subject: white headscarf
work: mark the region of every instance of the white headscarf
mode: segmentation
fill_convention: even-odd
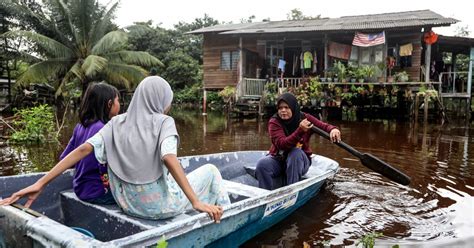
[[[151,76],[144,79],[137,87],[130,103],[127,113],[112,118],[100,131],[105,143],[105,148],[108,164],[112,170],[118,177],[127,182],[135,184],[141,184],[150,183],[157,180],[163,173],[162,163],[160,151],[161,142],[166,138],[174,135],[178,136],[173,118],[164,114],[165,109],[170,106],[173,98],[173,93],[170,86],[167,81],[158,76]]]

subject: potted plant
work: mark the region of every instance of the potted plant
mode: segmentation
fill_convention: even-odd
[[[338,62],[334,64],[334,66],[337,72],[338,76],[338,77],[342,83],[348,82],[347,81],[346,76],[347,78],[347,72],[346,67],[342,62],[338,61]]]
[[[376,74],[378,75],[377,81],[381,83],[384,82],[385,82],[385,74],[386,64],[384,62],[380,62],[379,64],[378,62],[376,69],[378,70]]]
[[[276,100],[278,92],[276,82],[270,82],[265,85],[264,95],[265,103],[270,106],[276,105]]]
[[[364,67],[358,67],[355,73],[355,75],[359,83],[363,83],[364,81],[366,76],[365,71],[363,68]]]
[[[326,73],[327,77],[326,78],[327,82],[333,82],[334,73],[333,68],[329,68]]]
[[[368,82],[372,82],[373,80],[373,79],[375,72],[375,68],[374,66],[366,65],[361,68],[363,68],[366,79]]]
[[[309,95],[310,101],[312,106],[316,106],[319,99],[322,95],[322,86],[320,82],[319,82],[314,78],[312,78],[308,84],[308,88],[307,89],[309,93]]]
[[[302,106],[306,106],[309,101],[309,94],[307,88],[308,88],[308,84],[306,82],[301,84],[293,90],[295,91],[293,92],[292,92],[296,97],[301,107]]]
[[[355,83],[357,80],[356,72],[358,68],[350,65],[347,68],[347,74],[349,78],[351,83]]]
[[[395,74],[396,81],[397,80],[399,82],[407,82],[409,78],[408,73],[406,71],[402,71]]]

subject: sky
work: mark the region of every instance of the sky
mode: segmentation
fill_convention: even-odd
[[[275,0],[271,1],[265,0],[222,0],[218,1],[212,0],[170,0],[166,1],[152,0],[120,0],[119,8],[116,13],[116,23],[123,28],[136,22],[152,20],[155,25],[160,24],[161,27],[169,28],[181,21],[191,23],[196,18],[202,18],[206,12],[210,17],[220,21],[239,23],[242,18],[246,19],[255,14],[255,22],[268,18],[272,21],[287,20],[287,15],[291,10],[296,8],[302,11],[305,16],[317,16],[335,18],[343,16],[385,13],[429,9],[445,17],[451,17],[462,21],[448,28],[435,28],[434,32],[445,35],[454,35],[458,26],[463,27],[468,26],[470,37],[474,37],[474,11],[468,5],[468,1],[459,1],[453,0],[449,1],[405,0],[390,1],[342,0],[328,0],[324,1],[312,0]],[[107,3],[111,0],[99,0],[103,3]]]

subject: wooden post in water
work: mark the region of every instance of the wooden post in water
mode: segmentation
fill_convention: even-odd
[[[243,79],[243,48],[243,44],[242,37],[239,37],[239,74],[238,83],[241,83]]]
[[[427,123],[428,117],[428,111],[429,101],[428,103],[429,98],[428,94],[425,94],[424,99],[424,122]]]
[[[429,82],[430,84],[430,80],[431,56],[431,44],[426,44],[425,59],[425,83],[426,83],[428,87]],[[428,114],[428,106],[429,108],[428,102],[428,98],[426,93],[425,92],[424,101],[424,120],[425,124],[427,122]],[[432,29],[430,28],[426,31],[430,31]]]
[[[472,69],[474,62],[474,47],[471,47],[470,52],[470,57],[468,69],[468,80],[467,91],[469,96],[467,102],[467,110],[468,114],[467,119],[470,119],[471,117],[471,112],[472,110],[470,109],[471,105],[471,100],[472,94],[471,96],[472,88],[472,74],[473,70]]]
[[[202,115],[207,115],[207,92],[205,88],[203,91],[203,110]]]
[[[418,94],[415,94],[415,100],[414,107],[413,112],[414,110],[415,123],[417,123],[418,119],[418,112],[419,102],[419,98]]]

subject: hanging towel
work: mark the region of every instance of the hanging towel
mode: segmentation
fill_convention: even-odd
[[[412,54],[413,48],[412,43],[410,43],[400,46],[399,55],[402,56],[411,56]]]
[[[300,69],[303,70],[304,68],[304,55],[303,57],[304,53],[302,52],[301,51],[300,58]]]
[[[279,59],[278,68],[279,69],[283,72],[285,71],[285,69],[286,61],[282,59]]]
[[[334,42],[329,42],[328,54],[329,56],[342,59],[347,60],[350,58],[351,52],[351,47],[352,46]]]
[[[317,59],[317,55],[316,51],[314,51],[313,62],[313,68],[312,72],[315,73],[317,73],[317,62],[318,64]]]

